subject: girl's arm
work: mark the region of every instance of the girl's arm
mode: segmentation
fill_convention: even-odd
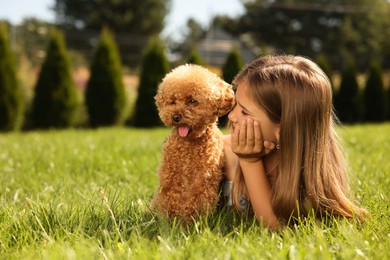
[[[252,119],[248,119],[235,128],[232,137],[232,151],[238,156],[240,165],[245,181],[252,207],[259,222],[272,229],[276,228],[279,224],[276,216],[273,211],[271,203],[271,190],[265,171],[264,164],[262,157],[274,149],[274,144],[270,142],[264,142],[262,136],[260,126],[258,122],[254,122]]]
[[[274,229],[278,226],[278,221],[273,211],[271,203],[271,190],[265,172],[264,165],[262,160],[255,162],[248,162],[244,160],[240,159],[239,161],[240,165],[245,181],[250,201],[254,212],[258,221],[264,224],[264,226]]]

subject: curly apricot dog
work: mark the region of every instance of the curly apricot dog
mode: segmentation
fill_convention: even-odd
[[[212,72],[200,66],[186,64],[176,68],[166,75],[159,87],[155,99],[160,118],[165,125],[174,129],[167,138],[163,148],[162,160],[158,170],[160,181],[160,185],[152,201],[152,209],[170,217],[178,217],[188,220],[202,214],[210,213],[218,201],[219,189],[223,174],[224,155],[223,148],[222,134],[217,125],[217,119],[228,112],[234,106],[234,93],[230,84],[225,82]]]

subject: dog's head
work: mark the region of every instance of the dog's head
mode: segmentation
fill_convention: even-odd
[[[165,125],[169,127],[174,126],[177,130],[179,135],[183,137],[192,136],[199,137],[209,125],[215,123],[219,117],[230,111],[234,104],[234,93],[231,85],[227,83],[206,68],[196,65],[185,64],[176,68],[166,75],[159,87],[155,99],[160,118]]]

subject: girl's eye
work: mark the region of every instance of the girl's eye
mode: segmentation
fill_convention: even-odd
[[[246,116],[247,115],[249,114],[247,113],[243,110],[242,109],[241,113]]]

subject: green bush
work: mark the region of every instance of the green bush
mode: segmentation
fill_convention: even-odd
[[[35,89],[35,94],[32,105],[31,118],[32,127],[37,128],[66,128],[74,125],[79,106],[77,96],[75,85],[72,78],[70,64],[67,54],[63,34],[62,32],[52,27],[50,34],[50,39],[45,60],[42,66]]]
[[[244,65],[243,59],[240,52],[239,48],[236,46],[234,46],[228,56],[222,68],[222,77],[227,83],[231,84],[237,74],[242,68]],[[222,126],[226,126],[228,121],[228,115],[226,114],[218,119],[218,124]]]
[[[122,76],[122,67],[117,46],[110,33],[107,29],[103,29],[98,46],[95,51],[91,67],[91,75],[87,85],[85,100],[89,117],[89,122],[92,127],[120,124],[123,123],[124,115],[124,111],[126,104],[126,96]]]
[[[23,97],[17,78],[14,57],[10,45],[8,26],[6,23],[1,22],[0,25],[0,131],[7,131],[18,130],[21,126],[23,119]]]
[[[202,57],[199,52],[198,52],[196,48],[192,48],[188,59],[186,63],[190,64],[194,64],[202,66],[204,66],[205,63]]]
[[[241,70],[244,65],[243,59],[240,52],[239,48],[236,46],[234,46],[228,56],[222,68],[222,77],[227,83],[231,84],[233,80],[237,73]]]
[[[357,80],[357,75],[355,62],[351,58],[344,67],[342,73],[341,78],[342,76],[341,82],[337,96],[335,102],[336,113],[340,120],[344,123],[354,123],[358,122],[360,118],[361,106],[360,101],[359,88]]]
[[[389,122],[390,120],[390,83],[389,83],[386,93],[386,100],[387,114],[386,118]]]
[[[370,66],[369,73],[365,88],[363,93],[365,121],[374,122],[381,122],[385,120],[386,114],[386,99],[383,80],[381,75],[383,75],[381,66],[378,62],[373,62]]]
[[[324,72],[326,74],[330,81],[332,86],[332,91],[334,99],[336,94],[335,91],[333,79],[333,70],[327,58],[324,54],[320,54],[317,58],[317,61],[316,61],[319,66]]]
[[[140,82],[138,90],[138,95],[135,106],[135,113],[133,119],[134,126],[141,127],[152,127],[161,125],[161,121],[158,115],[157,109],[155,104],[154,97],[156,94],[158,86],[164,77],[169,71],[169,64],[165,55],[163,42],[156,38],[150,40],[143,57],[140,78]]]

